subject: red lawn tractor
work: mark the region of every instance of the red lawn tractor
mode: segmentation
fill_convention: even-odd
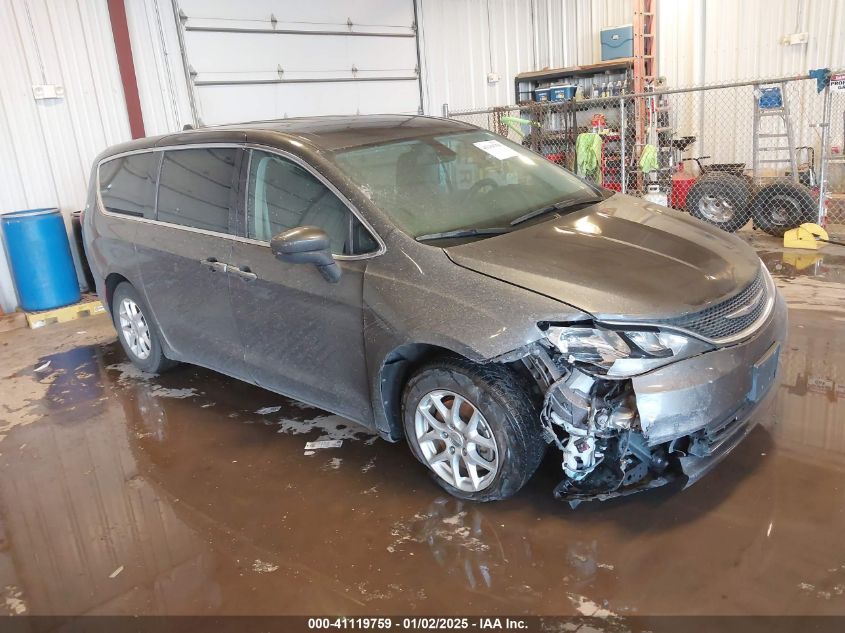
[[[673,176],[670,197],[670,206],[680,210],[685,210],[693,216],[729,232],[735,232],[753,218],[754,226],[774,236],[783,236],[785,231],[806,222],[815,222],[817,218],[818,188],[816,184],[813,147],[795,148],[806,151],[807,160],[799,165],[798,172],[794,177],[788,173],[786,177],[771,179],[764,184],[747,175],[744,163],[704,163],[709,156],[682,159],[678,164],[678,169]],[[697,177],[684,169],[684,162],[695,161],[700,169]]]

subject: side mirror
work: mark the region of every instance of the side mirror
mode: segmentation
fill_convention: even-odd
[[[294,264],[314,264],[326,280],[332,283],[337,283],[341,276],[341,270],[331,252],[329,239],[325,231],[317,227],[309,226],[300,226],[283,232],[272,238],[270,245],[274,256],[281,261]]]

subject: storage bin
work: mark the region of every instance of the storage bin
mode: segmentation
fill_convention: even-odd
[[[600,30],[601,54],[601,60],[604,61],[633,57],[633,25],[624,25],[622,26],[608,28]]]
[[[569,84],[564,85],[552,85],[549,89],[549,100],[554,101],[569,101],[573,99],[576,92],[577,86]]]
[[[534,96],[536,102],[545,102],[550,100],[550,89],[546,88],[538,89],[540,88],[534,90]]]

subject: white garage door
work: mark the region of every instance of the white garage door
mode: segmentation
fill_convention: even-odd
[[[205,124],[324,114],[417,113],[421,105],[416,32],[413,0],[240,0],[179,0],[186,61],[193,78],[198,113]]]

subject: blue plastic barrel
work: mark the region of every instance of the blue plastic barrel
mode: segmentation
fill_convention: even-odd
[[[13,212],[2,215],[2,225],[8,257],[10,262],[13,276],[22,308],[27,311],[47,310],[79,302],[81,295],[64,222],[59,209],[46,208]]]

